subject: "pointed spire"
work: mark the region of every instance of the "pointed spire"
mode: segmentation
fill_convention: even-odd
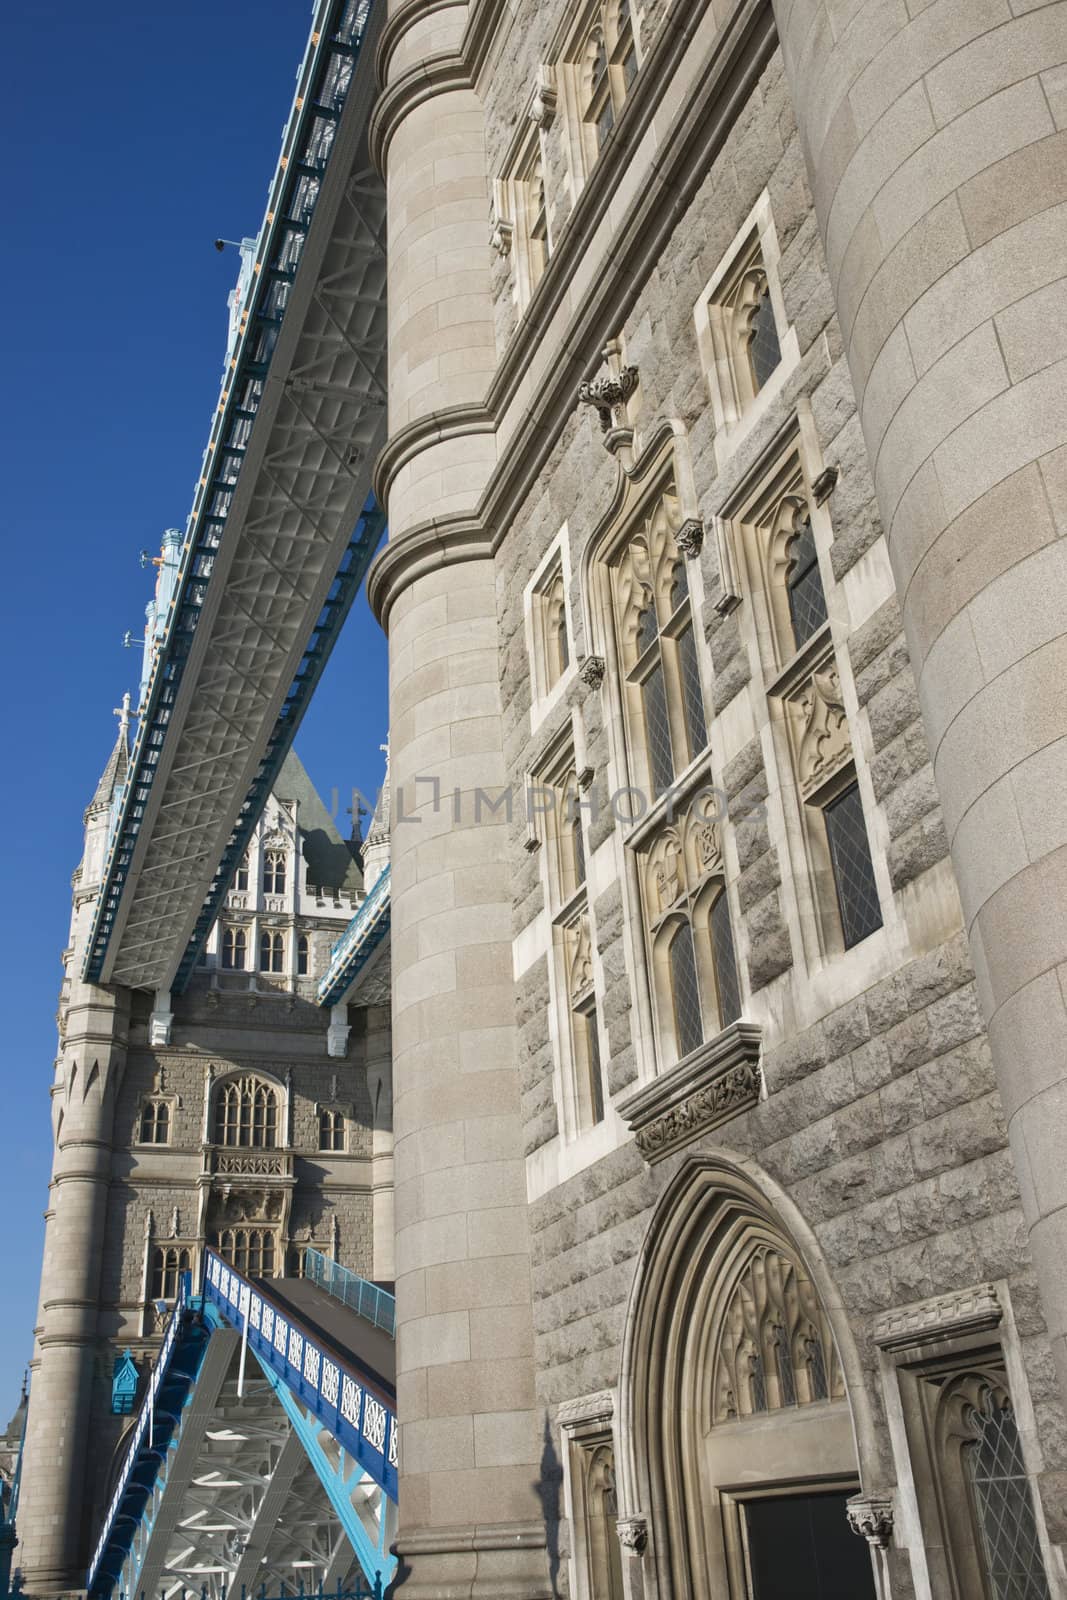
[[[129,765],[129,731],[131,715],[131,697],[128,692],[124,695],[121,707],[115,708],[113,714],[120,718],[117,740],[99,782],[90,809],[110,805],[116,794],[120,792],[125,781]]]

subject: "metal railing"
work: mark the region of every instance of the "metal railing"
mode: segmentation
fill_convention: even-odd
[[[313,1248],[308,1248],[305,1253],[304,1277],[313,1282],[365,1319],[395,1338],[396,1325],[395,1298],[391,1293],[362,1278]]]

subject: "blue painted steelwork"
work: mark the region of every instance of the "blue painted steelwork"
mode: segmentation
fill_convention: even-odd
[[[387,865],[358,909],[342,935],[333,945],[328,970],[320,982],[317,995],[319,1006],[326,1007],[339,1003],[391,926],[390,870]]]
[[[304,1276],[376,1327],[382,1328],[395,1338],[396,1330],[395,1295],[361,1277],[315,1249],[308,1247],[304,1254]]]
[[[278,718],[254,782],[242,806],[174,980],[175,992],[184,990],[240,862],[334,644],[373,557],[385,533],[385,516],[371,495],[366,504],[342,564],[306,648],[300,666]]]
[[[210,1335],[202,1313],[202,1300],[191,1295],[191,1274],[182,1273],[177,1302],[168,1322],[161,1346],[104,1521],[87,1575],[86,1588],[91,1595],[108,1596],[138,1533],[143,1531],[146,1511],[160,1472],[166,1470],[169,1447],[179,1427],[182,1412],[196,1382]]]
[[[257,1279],[254,1284],[220,1258],[213,1250],[205,1251],[204,1302],[244,1336],[263,1369],[276,1375],[350,1456],[395,1503],[398,1493],[398,1427],[394,1392],[383,1383],[374,1381],[325,1347],[304,1328],[294,1325],[289,1309],[270,1295],[270,1280]]]
[[[388,1549],[390,1521],[384,1497],[380,1509],[377,1541],[372,1542],[353,1504],[352,1494],[366,1469],[358,1461],[348,1462],[342,1449],[339,1465],[333,1466],[320,1442],[321,1424],[312,1408],[301,1405],[288,1385],[273,1369],[257,1357],[260,1366],[289,1419],[326,1493],[366,1577],[377,1585],[390,1583],[397,1567],[397,1559]]]
[[[366,27],[371,0],[331,0],[323,24],[313,32],[297,83],[308,86],[294,103],[269,199],[242,330],[227,370],[189,520],[175,589],[167,608],[163,637],[143,704],[117,827],[111,840],[84,971],[86,982],[99,980],[167,730],[202,609],[274,351]],[[322,659],[321,617],[312,642],[281,715],[275,739],[276,773],[296,726],[294,694],[316,662]],[[364,547],[373,515],[369,501],[348,554]],[[335,606],[332,613],[334,628],[342,622],[347,605]],[[192,961],[183,962],[183,984],[197,952],[192,946]],[[258,775],[252,794],[262,788]]]

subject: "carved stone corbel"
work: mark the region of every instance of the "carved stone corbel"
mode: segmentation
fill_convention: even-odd
[[[692,559],[699,555],[704,539],[704,527],[703,520],[698,517],[690,517],[685,520],[675,534],[675,539],[678,547],[685,556]]]
[[[493,250],[504,259],[511,254],[514,230],[512,222],[499,211],[495,203],[490,210],[490,244]]]
[[[620,411],[636,390],[639,379],[638,368],[634,365],[626,365],[616,374],[609,374],[598,379],[585,381],[579,385],[578,400],[580,404],[589,405],[596,409],[602,433],[608,435],[616,425],[616,412]]]
[[[554,118],[558,98],[554,78],[554,72],[552,66],[540,65],[537,70],[534,90],[527,109],[527,116],[539,129],[544,130],[550,126]]]
[[[850,1528],[855,1534],[865,1539],[872,1548],[883,1550],[887,1548],[892,1537],[894,1523],[893,1500],[891,1495],[860,1494],[850,1497],[846,1504],[846,1514]]]
[[[617,1519],[616,1525],[617,1533],[622,1547],[636,1556],[643,1556],[647,1550],[648,1538],[647,1518],[641,1515]]]
[[[593,655],[589,655],[583,658],[579,666],[579,676],[582,682],[591,690],[598,690],[603,682],[607,665],[603,657]]]

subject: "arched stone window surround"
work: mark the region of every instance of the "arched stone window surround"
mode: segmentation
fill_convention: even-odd
[[[280,1149],[286,1147],[289,1122],[288,1096],[286,1085],[271,1073],[257,1066],[253,1068],[236,1068],[214,1079],[211,1084],[207,1122],[207,1139],[211,1143],[229,1148],[257,1148]],[[243,1143],[228,1144],[217,1136],[223,1131],[220,1116],[225,1097],[235,1089],[240,1093],[243,1084],[252,1085],[273,1093],[275,1109],[273,1142],[268,1145]],[[240,1133],[240,1124],[238,1115],[238,1137]]]
[[[699,505],[684,424],[665,418],[650,428],[647,443],[630,466],[619,461],[614,496],[582,550],[579,566],[582,628],[590,656],[601,657],[606,666],[599,694],[610,748],[605,793],[616,797],[617,838],[636,847],[621,851],[620,869],[624,898],[624,935],[629,947],[628,969],[634,974],[634,1037],[641,1079],[653,1077],[663,1064],[656,1042],[658,1026],[648,943],[644,934],[643,894],[636,845],[653,831],[658,816],[665,815],[670,797],[662,797],[652,811],[636,797],[647,794],[646,762],[638,728],[628,719],[625,697],[627,664],[625,631],[617,628],[611,564],[628,535],[659,499],[666,484],[672,482],[680,520],[699,519]],[[699,561],[687,560],[685,565],[697,652],[705,685],[710,681],[710,664],[699,618],[704,594]],[[705,779],[711,784],[714,751],[705,750],[678,776],[674,790],[689,793]],[[633,825],[622,821],[627,806],[626,791],[635,791]],[[663,569],[655,576],[661,592],[669,590],[668,576]],[[740,926],[735,919],[736,956],[742,962]],[[730,864],[734,864],[731,841],[726,847]]]
[[[688,1158],[657,1204],[640,1251],[626,1317],[621,1370],[618,1474],[620,1517],[648,1519],[651,1592],[661,1600],[711,1600],[722,1595],[726,1556],[716,1514],[700,1503],[708,1488],[692,1469],[698,1429],[713,1427],[713,1352],[718,1319],[753,1248],[766,1244],[788,1255],[801,1266],[817,1292],[846,1398],[798,1408],[788,1421],[814,1425],[818,1437],[845,1441],[861,1483],[877,1487],[892,1481],[886,1447],[875,1432],[855,1339],[818,1243],[789,1198],[757,1165],[722,1149]],[[768,1425],[782,1427],[782,1413],[774,1412]]]
[[[573,192],[577,195],[596,162],[602,144],[621,115],[641,58],[630,0],[586,0],[575,12],[557,71],[563,91],[570,175]]]

